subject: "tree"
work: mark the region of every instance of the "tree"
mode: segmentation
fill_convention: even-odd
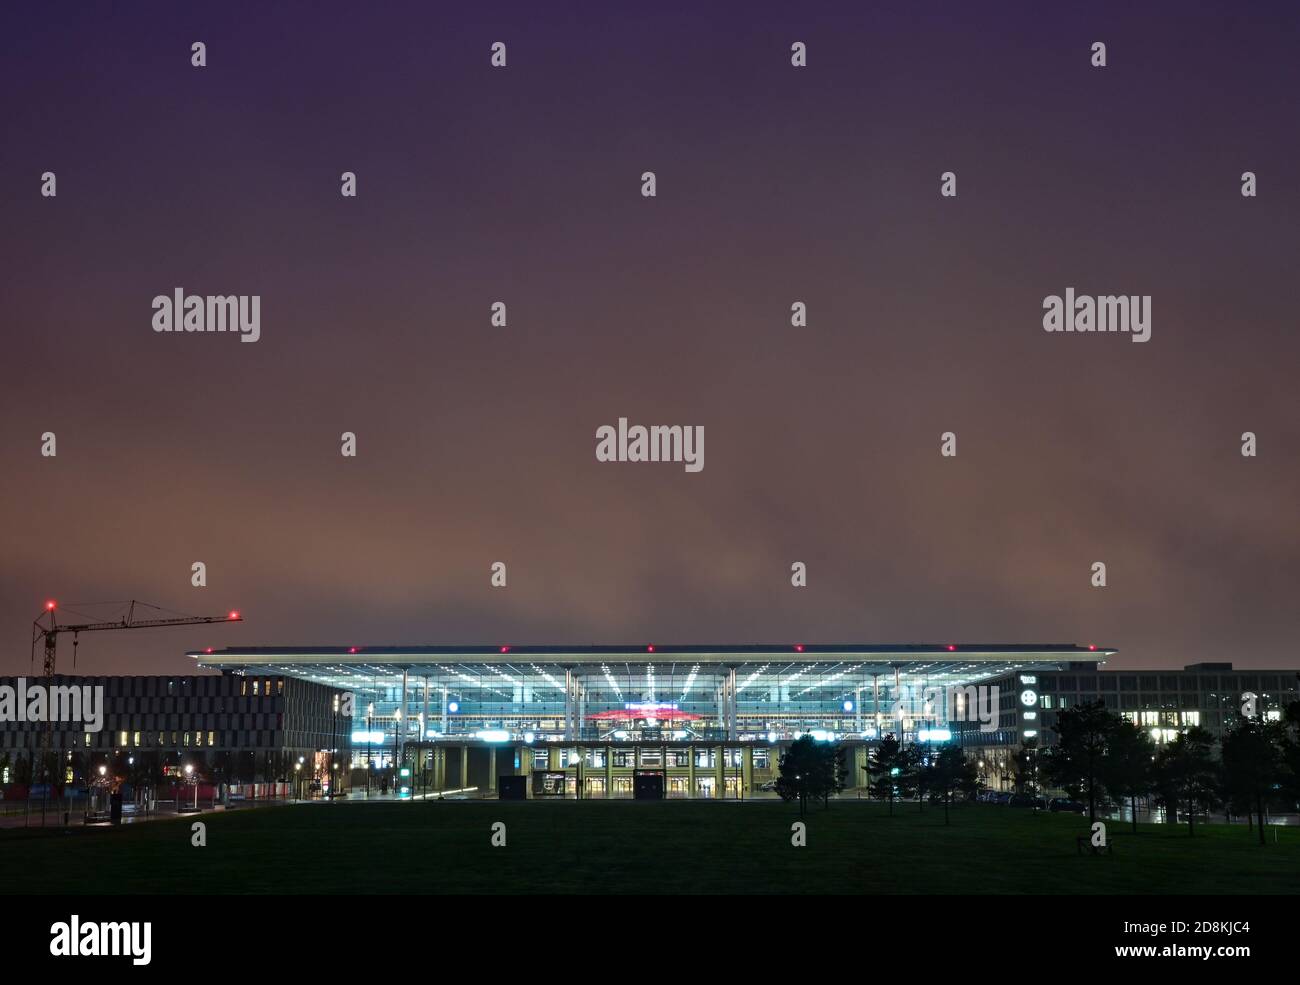
[[[1212,734],[1200,727],[1192,727],[1164,746],[1157,755],[1154,765],[1155,785],[1161,801],[1172,813],[1175,824],[1178,805],[1185,805],[1188,813],[1189,836],[1194,836],[1194,817],[1197,806],[1212,807],[1217,801],[1217,767],[1212,754],[1214,739]]]
[[[1264,816],[1265,799],[1280,786],[1284,760],[1285,727],[1280,724],[1247,718],[1223,737],[1221,751],[1223,793],[1230,804],[1240,810],[1243,806],[1247,815],[1254,813],[1258,822],[1259,845],[1265,845]]]
[[[794,741],[779,762],[779,776],[776,782],[776,791],[786,802],[798,800],[802,817],[809,799],[823,799],[828,808],[830,793],[836,793],[844,788],[845,772],[843,751],[836,745],[817,741],[806,734]]]
[[[1155,746],[1148,732],[1128,720],[1118,719],[1107,739],[1104,759],[1102,763],[1102,783],[1111,794],[1121,800],[1129,799],[1133,831],[1137,834],[1137,798],[1147,796],[1152,789],[1153,765]]]
[[[959,746],[945,745],[936,753],[930,755],[924,769],[925,777],[924,787],[933,795],[939,797],[944,807],[945,825],[950,823],[949,810],[953,795],[957,790],[971,794],[982,785],[975,764],[965,758]]]
[[[881,738],[869,756],[868,765],[864,767],[869,776],[869,792],[874,797],[888,801],[890,816],[893,816],[893,805],[899,791],[899,779],[905,762],[899,739],[891,733]]]
[[[1025,741],[1021,748],[1011,756],[1013,779],[1013,786],[1016,792],[1023,794],[1027,793],[1036,795],[1041,792],[1040,774],[1041,770],[1040,751],[1035,740],[1031,738]]]
[[[1050,783],[1065,790],[1073,797],[1087,797],[1090,827],[1096,820],[1096,802],[1103,789],[1101,776],[1107,741],[1121,719],[1107,709],[1102,701],[1083,703],[1058,713],[1054,731],[1058,737],[1058,743],[1044,752],[1043,769]]]
[[[900,796],[907,798],[916,797],[918,804],[918,810],[923,811],[925,796],[928,789],[928,769],[933,753],[928,747],[918,744],[903,748],[899,758],[900,771],[898,777]]]
[[[15,759],[12,770],[12,779],[15,784],[30,786],[32,780],[33,766],[33,757],[18,755]]]
[[[1288,810],[1294,810],[1300,801],[1300,700],[1287,705],[1284,711],[1284,723],[1281,735],[1281,767],[1279,773],[1280,796],[1289,806]]]

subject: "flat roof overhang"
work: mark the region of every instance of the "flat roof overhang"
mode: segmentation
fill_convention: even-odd
[[[851,661],[904,668],[941,664],[951,673],[964,666],[978,674],[1009,665],[1058,665],[1069,662],[1103,662],[1118,653],[1114,649],[1091,645],[1064,644],[797,644],[556,646],[503,644],[493,645],[257,647],[192,650],[186,653],[201,669],[287,672],[350,668],[373,673],[378,668],[397,673],[454,664],[528,664],[563,667],[609,663],[689,663],[722,668],[765,662],[820,664]]]

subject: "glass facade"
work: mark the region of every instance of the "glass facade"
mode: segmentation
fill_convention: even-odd
[[[470,648],[458,652],[447,648],[353,648],[325,652],[256,650],[193,654],[201,665],[234,673],[281,674],[313,680],[355,695],[349,727],[352,747],[391,748],[430,741],[476,739],[488,742],[692,743],[788,741],[807,733],[820,739],[870,741],[885,733],[901,733],[906,741],[942,740],[948,718],[967,713],[961,688],[1027,668],[1058,668],[1067,660],[1101,660],[1107,652],[1071,646],[1049,648],[809,646],[780,647],[672,648],[611,648],[569,653],[547,647]]]

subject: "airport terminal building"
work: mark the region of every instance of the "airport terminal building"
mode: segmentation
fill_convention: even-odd
[[[868,749],[882,734],[899,733],[906,743],[953,741],[952,718],[978,719],[974,686],[1027,673],[1047,673],[1081,665],[1093,670],[1115,650],[1082,645],[824,644],[570,647],[502,645],[483,646],[234,648],[190,652],[196,667],[271,682],[297,677],[344,694],[346,744],[337,751],[352,787],[389,782],[414,794],[469,789],[494,794],[502,777],[527,777],[530,796],[632,797],[639,777],[657,777],[667,797],[736,798],[761,793],[774,777],[783,749],[804,733],[845,746],[850,790],[865,785]]]

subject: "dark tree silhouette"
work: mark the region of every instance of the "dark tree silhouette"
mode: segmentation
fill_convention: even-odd
[[[1065,790],[1073,797],[1086,796],[1089,810],[1089,824],[1095,823],[1097,799],[1102,792],[1102,765],[1108,740],[1121,719],[1107,710],[1102,701],[1082,703],[1058,713],[1054,731],[1058,737],[1058,743],[1044,751],[1042,767],[1049,782]]]
[[[899,794],[901,774],[905,765],[903,750],[897,737],[891,733],[882,737],[870,754],[867,765],[863,768],[869,775],[868,792],[875,798],[888,801],[890,814],[892,817],[894,801]]]
[[[1153,785],[1153,761],[1155,757],[1155,745],[1148,733],[1134,723],[1121,718],[1116,721],[1106,741],[1105,756],[1102,763],[1102,781],[1106,789],[1116,798],[1129,800],[1134,834],[1138,832],[1137,811],[1137,798],[1149,795]]]
[[[794,741],[778,763],[779,774],[776,784],[776,792],[787,802],[798,800],[802,817],[810,799],[823,799],[825,806],[829,806],[829,796],[843,789],[845,782],[844,754],[838,745],[817,741],[806,734]]]
[[[940,799],[944,807],[945,825],[950,824],[950,807],[953,796],[956,792],[973,793],[981,784],[975,764],[966,759],[959,747],[947,745],[928,757],[925,767],[925,789]]]
[[[1219,772],[1213,754],[1214,736],[1203,728],[1193,727],[1170,742],[1157,753],[1154,768],[1155,785],[1161,800],[1172,813],[1175,824],[1178,805],[1187,805],[1189,836],[1194,836],[1194,817],[1197,806],[1212,807],[1218,802]]]
[[[1254,814],[1258,823],[1259,845],[1266,845],[1264,826],[1265,800],[1281,785],[1284,762],[1285,728],[1282,724],[1247,718],[1223,737],[1221,750],[1222,768],[1221,778],[1223,793],[1229,804],[1239,808],[1244,806],[1247,814]]]

